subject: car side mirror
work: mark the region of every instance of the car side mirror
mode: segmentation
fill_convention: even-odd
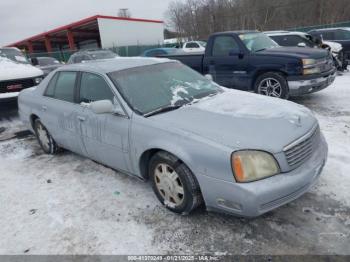
[[[39,64],[38,59],[34,57],[35,58],[31,58],[31,62],[33,66],[38,66]]]
[[[207,79],[210,81],[213,81],[213,76],[210,74],[206,74],[205,77]]]
[[[96,114],[114,113],[114,107],[113,103],[109,100],[100,100],[98,101],[92,102],[89,104],[89,108]]]
[[[242,51],[238,49],[231,49],[229,52],[229,56],[238,56],[241,60],[244,56],[244,55]]]
[[[297,46],[300,47],[306,47],[306,44],[301,42],[300,44],[299,42]]]

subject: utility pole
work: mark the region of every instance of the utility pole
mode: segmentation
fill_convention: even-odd
[[[118,12],[118,16],[121,17],[130,18],[131,16],[131,14],[128,8],[120,8]]]

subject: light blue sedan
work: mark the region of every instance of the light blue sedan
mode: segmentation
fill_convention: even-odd
[[[35,134],[42,149],[50,155],[63,148],[92,159],[125,173],[151,181],[154,191],[160,202],[173,212],[187,214],[203,203],[208,210],[221,211],[240,216],[257,216],[290,202],[303,194],[316,182],[327,159],[327,145],[315,118],[308,109],[291,102],[223,88],[178,62],[165,59],[139,58],[120,58],[111,60],[90,62],[62,67],[52,73],[37,87],[22,91],[19,96],[19,111],[21,119]]]

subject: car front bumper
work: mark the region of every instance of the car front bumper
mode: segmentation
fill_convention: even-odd
[[[336,75],[336,71],[335,69],[330,72],[319,77],[311,79],[288,79],[288,83],[289,91],[290,96],[298,96],[316,92],[321,90],[327,87],[333,83],[335,79]]]
[[[0,101],[4,101],[13,100],[17,99],[17,98],[19,94],[19,92],[10,92],[8,93],[0,93]]]
[[[328,150],[327,143],[322,135],[319,147],[309,160],[299,167],[287,173],[284,173],[261,180],[248,183],[241,183],[229,182],[202,175],[197,176],[208,211],[218,211],[244,217],[255,217],[288,203],[296,199],[308,191],[310,187],[314,185],[317,179],[321,173],[326,162]]]

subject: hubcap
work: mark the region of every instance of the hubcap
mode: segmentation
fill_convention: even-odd
[[[273,78],[266,78],[260,82],[258,89],[259,93],[260,94],[273,97],[281,97],[282,93],[282,88],[280,82]]]
[[[178,175],[173,168],[166,164],[158,164],[155,170],[155,183],[157,188],[159,192],[162,196],[164,200],[170,204],[177,206],[181,205],[184,199],[184,190],[183,185]]]
[[[44,127],[40,124],[37,127],[37,131],[38,137],[42,145],[45,149],[49,150],[50,146],[50,142],[48,133]]]

